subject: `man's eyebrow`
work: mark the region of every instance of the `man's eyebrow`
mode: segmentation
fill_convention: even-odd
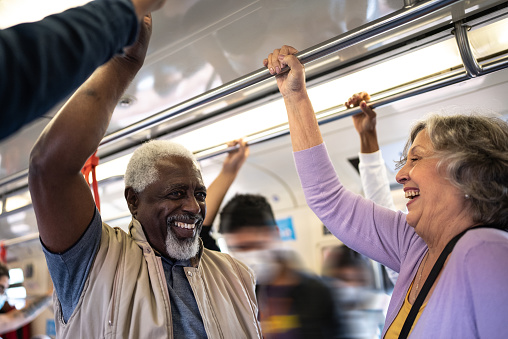
[[[176,189],[182,189],[186,190],[188,187],[188,185],[183,183],[173,183],[175,184],[170,184],[166,186],[165,186],[164,190],[165,192],[170,191]]]
[[[187,190],[189,187],[189,185],[185,183],[174,183],[176,184],[171,184],[167,186],[166,185],[165,191],[168,191],[174,189],[183,189]],[[207,189],[205,185],[197,185],[196,188],[196,190],[201,190],[206,191]]]

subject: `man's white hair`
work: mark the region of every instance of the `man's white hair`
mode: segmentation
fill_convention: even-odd
[[[154,182],[158,179],[159,175],[156,164],[159,159],[172,156],[181,156],[189,159],[195,163],[199,169],[199,165],[192,152],[180,144],[167,140],[152,140],[145,143],[137,149],[134,152],[127,166],[124,178],[126,188],[127,187],[132,187],[136,193],[141,192],[150,184]]]

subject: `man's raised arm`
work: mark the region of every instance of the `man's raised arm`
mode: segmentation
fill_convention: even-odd
[[[29,172],[29,185],[37,220],[41,240],[47,249],[55,253],[60,253],[71,247],[82,235],[91,221],[95,210],[94,200],[88,185],[81,173],[81,169],[87,160],[96,150],[107,129],[112,115],[118,101],[143,64],[151,33],[151,16],[145,16],[137,41],[127,49],[125,55],[115,57],[106,64],[95,71],[92,75],[73,95],[42,133],[31,152]]]

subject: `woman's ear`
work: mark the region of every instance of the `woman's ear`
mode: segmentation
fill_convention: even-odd
[[[138,195],[132,187],[126,187],[124,192],[125,198],[127,202],[128,207],[132,216],[136,217],[137,213],[138,204],[139,200]]]

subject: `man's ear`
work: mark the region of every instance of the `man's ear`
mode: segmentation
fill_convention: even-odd
[[[131,214],[136,218],[138,206],[139,200],[138,195],[132,187],[126,187],[124,193],[127,204]]]

